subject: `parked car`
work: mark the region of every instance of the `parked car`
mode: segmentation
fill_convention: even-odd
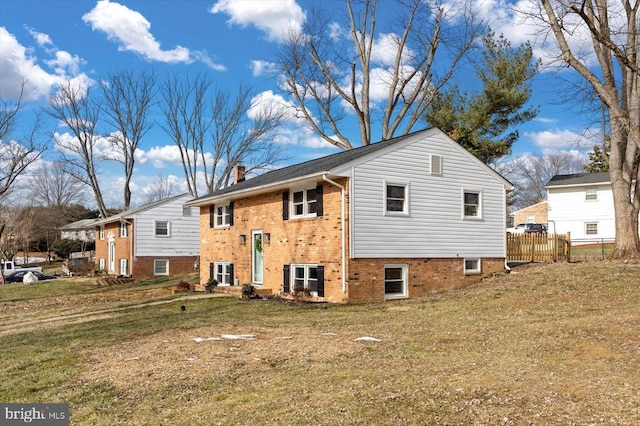
[[[527,223],[524,231],[525,235],[527,233],[531,233],[546,234],[547,232],[547,226],[543,224],[529,223],[528,225]]]
[[[506,232],[515,234],[534,233],[543,233],[541,234],[547,233],[547,227],[545,224],[531,223],[522,223],[524,224],[519,224],[514,227],[507,228]]]
[[[37,271],[27,271],[20,270],[5,276],[5,283],[19,282],[23,282],[24,275],[25,275],[29,272],[33,273],[38,279],[40,281],[59,278],[57,276],[47,275],[41,272]]]

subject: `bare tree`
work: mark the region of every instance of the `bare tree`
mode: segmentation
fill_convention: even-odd
[[[401,0],[395,1],[402,15],[391,21],[391,28],[380,30],[377,25],[378,8],[387,5],[377,0],[346,0],[348,34],[343,35],[336,31],[336,25],[318,9],[311,11],[301,32],[291,32],[279,57],[279,70],[284,80],[285,90],[295,98],[299,113],[324,140],[343,149],[351,149],[353,145],[345,133],[350,126],[342,120],[356,116],[362,145],[371,143],[374,124],[379,123],[382,140],[409,133],[416,122],[421,119],[436,94],[449,80],[479,35],[480,23],[476,22],[469,1],[459,8],[441,6],[434,2],[419,0]],[[381,58],[388,48],[392,52],[385,58]],[[377,47],[375,43],[381,43],[385,47]],[[387,95],[380,96],[380,90]]]
[[[63,84],[59,85],[57,93],[49,98],[49,114],[58,120],[70,130],[72,137],[68,139],[64,138],[58,138],[57,143],[62,148],[65,160],[69,166],[68,170],[75,178],[89,186],[92,191],[101,217],[107,217],[108,215],[98,177],[98,169],[100,162],[106,159],[97,148],[99,137],[96,133],[96,127],[100,114],[100,108],[90,97],[89,88],[84,89],[68,80]]]
[[[0,98],[0,198],[8,193],[12,188],[17,178],[24,172],[27,167],[38,159],[47,146],[48,138],[43,141],[41,133],[42,125],[42,119],[38,114],[29,129],[28,133],[20,136],[15,135],[15,129],[19,115],[24,107],[23,100],[24,90],[26,82],[23,82],[19,94],[16,99],[10,100]]]
[[[161,175],[157,175],[152,182],[150,186],[146,192],[145,200],[145,204],[151,203],[157,201],[168,198],[174,195],[174,187],[173,182]]]
[[[213,89],[211,80],[202,76],[182,80],[175,75],[165,81],[162,87],[163,103],[161,107],[165,117],[165,121],[161,128],[174,140],[179,150],[189,193],[194,196],[198,196],[198,174],[202,173],[207,191],[211,192],[228,184],[234,166],[241,162],[248,164],[246,173],[271,166],[281,159],[279,147],[273,143],[273,138],[285,117],[285,109],[280,105],[261,105],[258,98],[252,96],[252,89],[241,84],[233,97],[229,91],[221,88]]]
[[[640,144],[640,56],[637,51],[640,40],[640,25],[638,13],[640,1],[625,0],[611,4],[606,0],[583,0],[579,1],[541,0],[542,7],[539,16],[557,41],[560,51],[558,58],[578,73],[595,91],[608,111],[611,146],[609,169],[615,208],[616,238],[613,257],[620,259],[640,259],[640,242],[638,236],[638,217],[640,209],[640,170],[636,161]],[[569,39],[584,30],[590,38],[597,66],[591,68],[583,51],[576,50],[569,44]]]
[[[57,208],[61,209],[76,204],[84,204],[86,195],[84,192],[84,184],[75,178],[68,170],[68,164],[61,160],[56,160],[52,163],[48,164],[43,164],[29,177],[29,193],[33,204]]]
[[[585,162],[584,158],[575,155],[569,152],[559,152],[544,156],[525,155],[517,158],[511,162],[509,166],[503,166],[498,170],[515,185],[514,204],[514,208],[523,208],[537,203],[546,199],[546,185],[553,176],[560,174],[582,173]]]
[[[135,152],[142,138],[151,127],[151,123],[148,119],[149,110],[153,103],[156,79],[154,74],[145,73],[135,74],[130,71],[110,74],[103,86],[104,101],[103,110],[107,117],[107,121],[118,131],[110,136],[110,141],[118,153],[116,160],[122,163],[124,170],[124,210],[128,210],[131,202],[131,192],[130,185],[135,163]]]

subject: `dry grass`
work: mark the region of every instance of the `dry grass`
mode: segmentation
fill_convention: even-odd
[[[507,424],[566,425],[606,424],[635,425],[640,417],[640,266],[606,262],[521,266],[508,275],[494,277],[467,289],[441,293],[425,299],[361,306],[308,306],[276,302],[212,299],[187,302],[183,313],[176,304],[142,308],[79,324],[61,324],[45,330],[0,335],[0,355],[3,360],[0,390],[5,400],[70,402],[72,424],[222,424],[299,425],[314,424]],[[192,339],[219,337],[224,334],[254,334],[251,340],[213,340],[197,343]],[[29,304],[34,317],[38,316],[33,300],[15,300],[8,305]],[[362,336],[377,337],[382,342],[356,342]]]

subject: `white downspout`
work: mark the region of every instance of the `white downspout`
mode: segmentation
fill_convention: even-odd
[[[345,223],[346,205],[345,187],[332,180],[328,178],[326,174],[323,174],[323,180],[327,182],[336,187],[340,188],[341,192],[341,258],[342,285],[342,289],[343,293],[346,293],[346,231]]]

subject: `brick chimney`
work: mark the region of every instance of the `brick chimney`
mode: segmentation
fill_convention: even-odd
[[[234,184],[236,184],[245,180],[245,166],[238,164],[237,163],[234,167]]]

